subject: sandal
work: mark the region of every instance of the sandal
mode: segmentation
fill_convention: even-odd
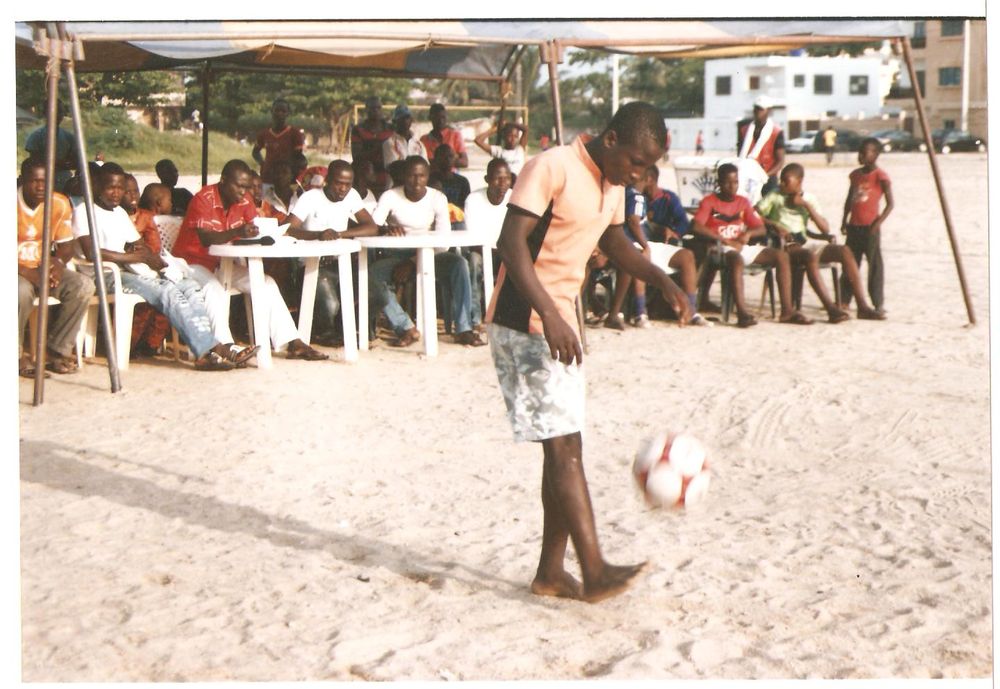
[[[226,371],[234,369],[234,365],[215,352],[210,351],[194,362],[194,369],[201,371]]]
[[[480,336],[479,334],[473,331],[467,331],[465,332],[456,334],[454,337],[454,341],[458,344],[475,347],[484,346],[487,344]]]
[[[833,324],[841,323],[850,319],[850,315],[845,311],[839,309],[834,311],[829,314],[828,321]]]
[[[19,376],[27,378],[34,378],[37,370],[33,363],[28,359],[21,359],[19,362]],[[50,373],[44,373],[44,378],[51,378]]]
[[[738,316],[737,323],[737,327],[742,328],[748,328],[757,325],[757,319],[753,316],[749,314]]]
[[[230,344],[228,353],[225,356],[226,359],[237,367],[242,368],[246,367],[248,362],[251,358],[255,357],[260,347],[256,345],[244,347],[240,347],[234,344]]]
[[[414,327],[401,335],[392,345],[395,347],[407,347],[420,340],[420,333]]]
[[[789,318],[780,320],[780,323],[802,325],[808,325],[813,323],[812,319],[805,316],[800,312],[795,312]]]
[[[292,350],[291,346],[286,352],[286,359],[297,359],[311,361],[327,360],[329,356],[317,350],[306,344],[303,343]]]
[[[61,375],[75,373],[78,368],[75,361],[69,358],[60,357],[58,358],[52,358],[46,361],[46,369]]]

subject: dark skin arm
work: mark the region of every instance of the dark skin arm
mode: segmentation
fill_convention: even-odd
[[[305,230],[303,221],[293,214],[289,216],[290,224],[286,234],[296,239],[309,240],[331,240],[364,236],[376,236],[379,232],[379,228],[375,224],[367,210],[363,209],[356,213],[357,224],[344,231],[335,231],[328,228],[320,232]]]
[[[894,202],[890,183],[884,180],[880,182],[886,203],[885,207],[882,212],[875,221],[871,224],[871,232],[878,232],[882,223],[888,216],[894,208]]]
[[[55,255],[50,262],[49,281],[50,288],[55,288],[60,284],[67,264],[73,257],[72,242],[68,241],[55,244]],[[41,276],[40,267],[32,268],[25,267],[18,264],[18,275],[27,279],[37,288],[41,287]]]
[[[203,246],[210,246],[216,244],[226,244],[237,238],[250,238],[258,236],[259,231],[253,223],[246,223],[246,224],[227,230],[219,232],[198,228],[196,230],[200,241]]]
[[[690,315],[687,296],[667,274],[648,260],[645,255],[637,250],[625,234],[622,225],[613,225],[608,227],[599,240],[598,246],[618,267],[641,281],[658,286],[664,297],[675,311],[681,325],[686,324]]]
[[[101,253],[102,260],[110,261],[122,266],[132,263],[144,263],[156,272],[166,267],[166,263],[141,240],[127,245],[124,252],[117,252],[102,248]],[[90,236],[85,235],[78,238],[81,247],[87,259],[93,262],[93,245]]]
[[[543,332],[553,358],[566,364],[582,363],[583,353],[579,340],[574,330],[560,315],[553,300],[538,279],[527,243],[528,238],[537,225],[538,217],[514,206],[509,206],[497,244],[499,254],[506,268],[508,276],[518,291],[528,302],[532,309],[540,315],[543,325]]]

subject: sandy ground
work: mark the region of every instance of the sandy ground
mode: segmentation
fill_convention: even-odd
[[[535,597],[528,592],[540,543],[540,447],[513,444],[487,349],[465,349],[444,340],[437,359],[381,346],[347,366],[336,349],[329,363],[276,360],[274,370],[206,374],[166,358],[131,366],[120,394],[111,395],[103,358],[76,375],[49,380],[43,407],[31,407],[32,381],[19,382],[22,670],[26,681],[285,680],[988,677],[992,669],[986,156],[955,155],[941,159],[978,323],[969,329],[926,157],[892,153],[880,161],[893,178],[898,208],[884,227],[889,321],[784,326],[765,319],[755,328],[680,329],[664,321],[647,330],[589,330],[586,462],[603,548],[612,562],[651,561],[647,572],[626,594],[595,605]],[[642,437],[663,429],[687,429],[709,446],[715,479],[708,502],[687,514],[650,510],[639,500],[630,473],[631,456]],[[838,224],[851,158],[827,168],[819,156],[806,155],[806,187],[818,193],[829,218]],[[807,291],[805,311],[819,317],[818,300]],[[673,187],[673,170],[666,165],[662,181]],[[758,294],[760,278],[751,278],[747,293]]]

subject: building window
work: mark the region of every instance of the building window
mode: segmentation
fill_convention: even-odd
[[[856,75],[849,78],[849,91],[850,95],[867,95],[869,92],[869,78],[865,75]]]
[[[760,90],[760,76],[750,76],[748,84],[748,90]]]
[[[956,129],[956,124],[955,120],[951,119],[944,119],[943,122],[943,129]]]
[[[947,20],[941,20],[941,37],[952,36],[960,36],[963,34],[964,20],[960,19],[951,19]]]
[[[920,94],[922,95],[926,94],[925,79],[925,70],[915,70],[917,81],[917,85],[919,89]]]
[[[914,48],[924,48],[926,45],[926,21],[914,21],[914,26],[913,35],[911,39],[911,46]]]
[[[805,87],[805,74],[797,74],[793,76],[793,87],[797,88],[801,88]]]
[[[816,94],[829,95],[833,93],[833,79],[832,75],[814,75],[814,93]]]
[[[945,67],[938,70],[939,74],[938,84],[943,87],[950,86],[961,86],[961,67]]]
[[[715,82],[715,95],[731,95],[731,76],[717,76]]]

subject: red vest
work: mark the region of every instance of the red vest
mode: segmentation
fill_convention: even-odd
[[[768,172],[774,164],[775,160],[774,145],[777,138],[783,131],[775,124],[768,140],[764,145],[756,159],[765,172]],[[740,144],[748,134],[752,134],[753,120],[740,129]]]

